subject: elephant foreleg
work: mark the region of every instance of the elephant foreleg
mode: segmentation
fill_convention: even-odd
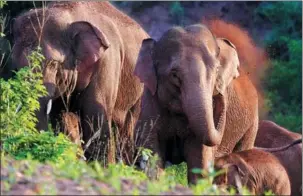
[[[257,117],[254,121],[254,123],[252,125],[246,132],[235,147],[233,151],[241,151],[251,149],[255,146],[254,145],[258,129],[258,126],[259,120]]]
[[[151,122],[147,121],[144,123],[140,124],[140,126],[136,126],[136,135],[134,136],[137,150],[141,147],[151,150],[153,155],[157,155],[158,156],[158,160],[153,159],[155,158],[144,156],[142,152],[143,151],[138,151],[135,155],[135,161],[140,164],[141,169],[145,170],[150,178],[157,178],[163,169],[164,167],[163,161],[165,149],[163,147],[165,146],[163,142],[160,139],[157,131],[159,127],[158,128],[157,125],[153,125],[157,127],[157,128],[150,126]]]
[[[119,130],[119,134],[117,138],[118,145],[119,147],[120,155],[124,163],[128,164],[129,165],[134,164],[135,149],[134,134],[135,125],[138,119],[140,112],[140,106],[141,100],[140,98],[127,113],[123,127]]]
[[[104,164],[111,163],[115,163],[115,150],[114,139],[111,125],[112,123],[111,111],[109,111],[107,107],[103,104],[94,100],[87,100],[91,96],[83,95],[81,102],[86,104],[81,105],[80,113],[81,119],[81,124],[83,132],[83,139],[85,143],[83,148],[85,152],[85,155],[88,160],[93,159],[102,160]]]

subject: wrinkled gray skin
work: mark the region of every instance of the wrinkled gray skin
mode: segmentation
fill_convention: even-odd
[[[59,106],[51,114],[57,117],[63,108],[55,103],[60,103],[60,93],[64,95],[69,87],[73,90],[72,95],[75,108],[70,109],[80,113],[82,131],[85,143],[92,135],[92,129],[96,132],[98,127],[97,118],[104,117],[101,136],[102,144],[97,150],[103,152],[106,144],[108,144],[109,131],[113,121],[119,129],[121,137],[127,137],[131,141],[133,127],[139,115],[140,97],[144,88],[137,77],[132,75],[142,40],[148,38],[146,32],[133,20],[115,8],[108,2],[56,2],[48,4],[46,9],[31,10],[17,17],[14,26],[14,40],[15,44],[12,56],[14,69],[23,67],[28,65],[26,57],[37,45],[40,37],[40,45],[47,62],[53,60],[52,64],[44,65],[44,82],[49,95],[40,99],[41,109],[37,115],[39,120],[38,129],[46,129],[46,117],[47,103],[52,99],[54,100],[53,107]],[[113,162],[113,151],[109,151],[108,161]],[[44,25],[42,35],[39,24],[43,24],[44,20]],[[74,85],[67,82],[70,78]],[[92,154],[92,150],[87,150],[88,154]],[[89,121],[93,122],[91,128]]]
[[[192,25],[184,28],[176,27],[168,31],[157,41],[149,39],[143,41],[136,66],[135,73],[145,85],[142,100],[141,113],[135,130],[140,139],[137,145],[151,149],[161,157],[158,167],[162,168],[167,160],[167,144],[177,139],[181,145],[178,158],[181,162],[183,155],[188,167],[188,181],[194,184],[199,176],[190,171],[194,168],[206,168],[209,162],[214,160],[215,153],[219,155],[230,153],[234,150],[243,150],[252,148],[257,130],[258,118],[257,92],[245,73],[239,74],[239,61],[235,46],[228,40],[219,38],[215,39],[211,32],[204,25]]]
[[[286,145],[299,139],[302,139],[302,135],[298,133],[295,133],[286,129],[271,121],[264,120],[259,122],[259,128],[255,142],[255,147],[271,148],[275,148],[281,146]],[[288,174],[290,180],[291,186],[291,196],[297,196],[302,195],[302,143],[293,146],[283,151],[270,152],[279,159],[281,163],[285,168]]]

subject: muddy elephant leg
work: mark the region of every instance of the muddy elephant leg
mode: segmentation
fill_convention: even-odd
[[[148,178],[155,180],[155,179],[159,179],[160,176],[164,174],[165,160],[165,156],[166,148],[165,141],[161,140],[155,143],[153,153],[154,151],[153,155],[157,155],[157,159],[158,158],[154,164],[156,165],[150,164],[153,162],[149,158],[150,168],[148,168],[148,173],[146,174],[150,177]]]
[[[238,152],[236,151],[241,151],[251,149],[254,147],[255,139],[257,134],[258,128],[259,119],[257,117],[254,121],[253,125],[249,128],[243,136],[235,147],[233,151]]]
[[[112,113],[114,106],[116,96],[110,96],[110,88],[104,88],[109,89],[108,91],[102,90],[102,91],[94,85],[90,86],[82,93],[80,99],[79,97],[78,103],[80,106],[80,110],[81,124],[83,132],[83,139],[85,143],[84,147],[85,155],[88,160],[93,159],[102,160],[102,163],[106,164],[115,162],[115,152],[114,139],[112,131]]]
[[[85,149],[85,156],[88,156],[87,159],[99,160],[103,160],[103,164],[110,163],[115,163],[115,155],[114,151],[112,131],[111,125],[112,119],[111,121],[111,116],[106,113],[104,108],[101,104],[95,103],[90,103],[85,105],[85,107],[81,109],[81,123],[83,131],[83,138],[85,142],[84,151]]]
[[[209,147],[205,145],[202,144],[201,141],[197,140],[195,136],[190,136],[185,140],[184,149],[184,154],[187,165],[188,171],[187,170],[188,182],[190,184],[196,184],[198,179],[205,176],[198,174],[193,173],[191,169],[198,168],[204,170],[208,168],[209,164],[214,160],[214,154],[215,150],[214,147]]]
[[[119,134],[118,143],[120,152],[120,156],[125,164],[130,165],[134,163],[135,144],[134,141],[134,133],[135,125],[138,119],[140,112],[140,108],[141,100],[140,98],[127,113],[125,119],[124,125],[120,131],[119,129]]]
[[[160,139],[158,143],[157,144],[157,149],[159,150],[154,151],[155,153],[153,154],[159,156],[156,158],[158,158],[155,164],[157,165],[151,165],[151,168],[147,171],[149,171],[148,174],[149,177],[154,180],[158,180],[162,174],[163,175],[164,175],[164,171],[166,159],[165,155],[166,151],[166,141]]]
[[[150,128],[151,123],[150,121],[140,124],[140,126],[136,126],[136,131],[134,137],[136,148],[136,150],[134,162],[139,163],[141,169],[145,170],[150,178],[157,178],[162,171],[164,167],[163,161],[164,159],[165,144],[164,142],[160,140],[157,130],[161,129],[162,128],[158,127],[152,130],[151,126]],[[143,157],[139,150],[140,147],[151,150],[153,155],[157,155],[158,159],[154,168],[146,168],[147,164],[147,162],[151,163],[151,157]],[[144,159],[148,158],[148,160]]]

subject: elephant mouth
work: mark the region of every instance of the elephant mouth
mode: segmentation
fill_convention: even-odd
[[[221,131],[223,128],[224,122],[224,118],[225,106],[226,108],[223,95],[219,93],[220,94],[216,94],[218,95],[213,96],[213,111],[214,123],[216,130]]]

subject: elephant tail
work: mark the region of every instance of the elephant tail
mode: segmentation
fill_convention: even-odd
[[[273,152],[282,151],[288,149],[288,148],[300,143],[302,143],[302,138],[300,139],[298,139],[287,145],[280,147],[272,148],[268,148],[254,147],[254,149],[260,150],[268,152]]]
[[[222,37],[227,39],[233,43],[236,47],[240,63],[240,73],[247,73],[246,75],[248,76],[258,90],[259,97],[259,101],[261,112],[260,114],[263,118],[267,113],[261,105],[263,105],[263,98],[261,84],[261,78],[265,76],[265,72],[268,67],[268,58],[266,53],[264,49],[257,46],[256,45],[253,40],[250,36],[248,32],[236,24],[228,23],[220,19],[205,19],[201,22],[207,25],[211,32],[217,37]]]

